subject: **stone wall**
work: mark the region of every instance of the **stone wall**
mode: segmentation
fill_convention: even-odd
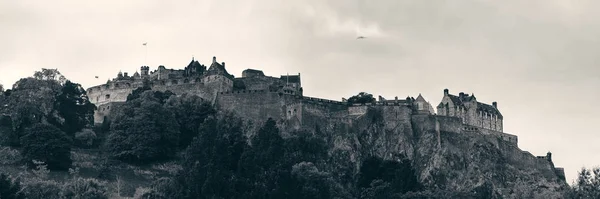
[[[118,87],[114,87],[115,84],[107,85],[92,89],[88,89],[88,95],[90,102],[94,103],[96,106],[101,105],[106,103],[117,102],[122,102],[126,101],[127,97],[136,87],[134,86],[123,84],[125,86]]]
[[[439,125],[439,130],[442,131],[451,132],[455,132],[460,133],[462,129],[463,124],[461,118],[456,117],[444,116],[437,115],[433,117],[435,120]]]
[[[366,106],[352,106],[348,107],[348,114],[351,115],[362,115],[366,114],[368,107]]]
[[[243,118],[264,122],[266,120],[270,117],[274,119],[281,119],[286,117],[285,113],[287,110],[286,108],[288,104],[301,103],[300,99],[295,96],[283,94],[275,92],[270,92],[266,90],[242,90],[244,91],[224,92],[217,93],[217,105],[221,110],[230,111]]]
[[[246,90],[268,90],[270,85],[271,85],[275,82],[279,82],[281,80],[278,78],[266,76],[252,76],[254,77],[240,78],[236,78],[236,80],[242,81],[246,87]]]
[[[111,102],[107,103],[104,103],[100,105],[97,105],[97,109],[94,113],[94,122],[95,124],[99,124],[103,123],[106,118],[110,118],[110,114],[114,112],[113,110],[118,110],[120,106],[121,106],[125,103],[123,102]]]

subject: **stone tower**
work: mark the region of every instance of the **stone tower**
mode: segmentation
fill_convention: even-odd
[[[149,75],[149,67],[147,66],[141,66],[141,71],[140,69],[141,73],[141,77],[145,77]]]

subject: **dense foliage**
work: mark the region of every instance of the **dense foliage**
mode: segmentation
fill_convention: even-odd
[[[175,96],[171,97],[166,101],[165,106],[168,109],[174,112],[176,120],[179,125],[180,137],[180,141],[179,146],[183,149],[189,145],[192,141],[195,136],[198,135],[198,130],[204,121],[207,117],[215,114],[216,110],[208,103],[207,103],[201,98],[195,95],[185,95],[176,97]]]
[[[362,104],[375,102],[377,100],[372,96],[374,95],[364,92],[360,92],[359,94],[351,97],[347,100],[348,105],[349,104]]]
[[[26,130],[26,134],[21,138],[22,152],[21,152],[25,161],[33,167],[33,160],[41,161],[47,164],[49,170],[67,170],[71,165],[72,161],[70,157],[70,153],[72,141],[66,134],[59,129],[51,125],[39,123]]]
[[[25,198],[25,196],[21,191],[21,183],[18,181],[13,180],[11,177],[3,173],[0,173],[0,198],[3,199],[20,199]]]
[[[36,71],[33,77],[23,78],[16,82],[8,95],[5,91],[3,106],[0,109],[5,115],[0,125],[2,137],[2,143],[11,146],[21,146],[20,138],[25,135],[25,130],[34,125],[40,123],[48,123],[58,128],[72,138],[74,134],[93,123],[93,113],[96,107],[88,100],[86,92],[79,84],[69,81],[55,69],[42,69],[42,71]]]
[[[167,159],[175,155],[179,141],[179,126],[172,111],[163,106],[164,100],[164,93],[160,92],[146,91],[137,98],[127,102],[121,107],[116,112],[110,127],[110,131],[106,141],[106,150],[112,157],[129,162],[148,162]]]
[[[578,177],[574,184],[572,185],[572,189],[569,194],[569,198],[600,198],[600,166],[592,169],[582,168],[578,173]]]

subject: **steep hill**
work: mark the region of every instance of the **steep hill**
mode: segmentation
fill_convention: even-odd
[[[525,198],[529,197],[538,198],[560,198],[568,188],[567,182],[555,172],[554,166],[549,158],[536,157],[527,152],[520,150],[516,144],[504,140],[494,135],[488,135],[475,131],[465,131],[451,118],[432,115],[413,115],[409,108],[397,107],[370,107],[366,114],[333,119],[322,118],[316,119],[322,121],[317,124],[317,133],[323,136],[331,146],[329,153],[332,159],[332,170],[340,182],[360,169],[360,164],[366,157],[376,156],[386,160],[394,160],[406,157],[411,160],[413,166],[417,173],[418,180],[429,190],[435,190],[457,194],[481,194],[485,197],[504,198]],[[320,117],[313,115],[309,117]]]

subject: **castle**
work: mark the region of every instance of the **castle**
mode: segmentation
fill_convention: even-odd
[[[218,63],[214,56],[209,68],[193,59],[183,70],[168,69],[161,65],[155,71],[150,71],[149,66],[142,66],[140,71],[130,76],[126,73],[119,72],[116,77],[104,84],[88,88],[87,93],[90,101],[97,106],[94,116],[96,125],[102,123],[109,118],[111,111],[126,102],[128,95],[145,84],[153,90],[162,91],[170,91],[178,95],[186,94],[197,95],[219,109],[232,112],[248,120],[264,121],[268,118],[274,118],[279,122],[296,129],[303,127],[313,127],[324,120],[345,122],[350,123],[363,116],[371,110],[379,110],[384,118],[402,124],[409,124],[413,121],[435,121],[428,127],[437,132],[439,137],[439,132],[476,133],[496,137],[508,144],[518,145],[518,137],[503,131],[503,117],[495,101],[491,105],[477,101],[475,94],[470,95],[460,92],[458,96],[450,94],[448,89],[444,90],[443,96],[435,112],[433,107],[420,93],[417,98],[407,97],[403,99],[396,98],[389,100],[381,96],[372,103],[351,104],[344,98],[340,101],[323,99],[304,96],[302,87],[300,74],[296,75],[282,75],[278,77],[266,76],[261,70],[247,69],[242,72],[242,77],[235,77],[226,70],[224,62]],[[563,168],[555,168],[549,156],[539,156],[538,159],[548,160],[559,176],[564,176]],[[525,151],[525,156],[533,156]]]
[[[266,76],[261,70],[247,69],[242,72],[242,77],[235,77],[227,71],[224,62],[218,63],[214,56],[209,68],[193,59],[183,70],[168,69],[162,65],[152,72],[148,66],[143,66],[131,76],[127,73],[118,72],[117,77],[104,84],[88,88],[87,91],[90,101],[98,107],[95,113],[95,123],[102,123],[113,109],[126,101],[129,94],[134,90],[143,86],[145,81],[152,90],[164,91],[168,90],[178,95],[187,94],[196,95],[222,109],[236,112],[241,116],[251,119],[279,118],[289,123],[299,126],[316,122],[311,120],[310,115],[317,115],[332,119],[341,120],[359,116],[365,114],[370,107],[404,107],[402,115],[429,115],[441,117],[451,117],[459,121],[461,131],[473,131],[495,135],[509,142],[517,144],[517,136],[503,132],[503,118],[494,101],[491,105],[477,101],[474,95],[465,94],[461,92],[458,96],[450,94],[448,88],[444,90],[443,98],[437,108],[437,115],[429,102],[420,94],[416,99],[411,97],[389,100],[379,96],[375,102],[364,104],[348,104],[347,100],[336,101],[303,96],[300,75],[283,75],[279,77]]]

